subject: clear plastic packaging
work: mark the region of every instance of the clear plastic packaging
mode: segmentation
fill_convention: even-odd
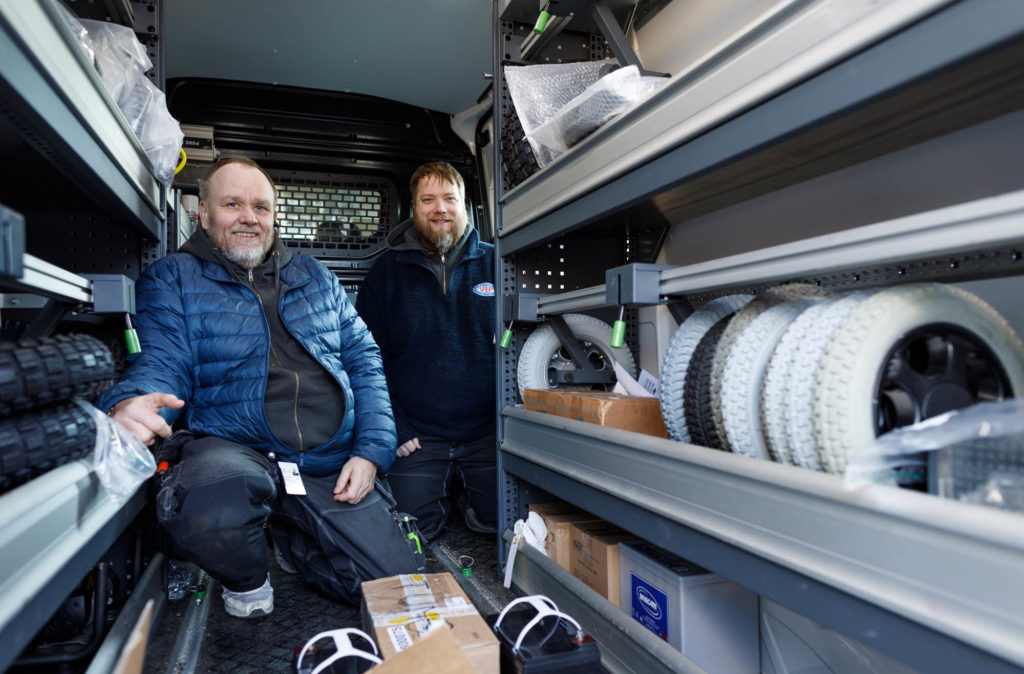
[[[185,597],[187,593],[193,591],[196,586],[196,574],[195,567],[190,563],[181,561],[170,560],[168,564],[167,597],[169,601],[176,601]]]
[[[857,453],[849,462],[845,474],[845,484],[851,487],[869,483],[905,486],[909,483],[923,484],[926,472],[928,490],[940,496],[1002,509],[1024,512],[1024,399],[1009,399],[1005,401],[980,403],[928,419],[913,425],[892,431],[882,436],[871,446]]]
[[[156,177],[165,184],[171,184],[184,136],[178,123],[168,112],[164,93],[144,74],[153,67],[144,47],[138,40],[131,28],[108,22],[76,19],[67,13],[65,18],[74,33],[79,33],[73,27],[75,21],[86,32],[91,49],[87,51],[106,89],[122,113],[154,167]]]
[[[604,76],[566,104],[553,116],[526,135],[538,143],[554,150],[563,152],[636,103],[646,98],[668,81],[663,77],[642,76],[637,66],[627,66]]]
[[[531,135],[537,128],[555,116],[564,106],[615,67],[613,60],[560,64],[542,64],[522,66],[506,66],[504,72],[510,95],[523,128],[539,166],[543,168],[561,153],[538,143]]]
[[[86,402],[77,399],[78,404],[91,414],[96,426],[96,440],[93,455],[93,469],[112,500],[117,507],[121,507],[156,470],[155,459],[147,448],[129,432],[124,429],[113,419]]]

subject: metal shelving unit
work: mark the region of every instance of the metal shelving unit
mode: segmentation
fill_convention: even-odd
[[[147,491],[140,488],[124,506],[118,506],[108,495],[88,461],[80,460],[57,468],[0,497],[0,594],[4,599],[0,604],[0,670],[6,669],[83,577],[141,510],[146,501]]]
[[[948,3],[934,2],[887,3],[892,10],[873,15],[775,68],[760,54],[780,41],[798,38],[779,28],[760,44],[721,64],[670,80],[656,95],[611,122],[502,199],[502,254],[511,255],[578,228],[613,216],[636,219],[640,211],[633,207],[657,197],[657,211],[668,219],[717,203],[737,201],[865,159],[990,116],[994,108],[1019,107],[1024,85],[1016,74],[1022,61],[1020,39],[1024,32],[1024,5],[993,0],[973,0],[954,4],[921,18],[921,14]],[[750,78],[747,71],[755,62],[768,66],[759,78]]]
[[[503,274],[502,306],[515,305],[524,289],[519,278],[541,248],[590,233],[627,240],[646,225],[663,228],[970,128],[1024,108],[1024,5],[996,0],[924,1],[885,2],[840,29],[821,30],[823,2],[782,2],[694,67],[673,77],[658,93],[601,129],[497,200],[498,248]],[[1018,516],[887,487],[846,489],[838,477],[523,410],[516,406],[516,343],[499,364],[503,401],[499,463],[503,476],[503,523],[511,525],[535,495],[559,497],[778,602],[803,615],[925,672],[1024,671],[1024,625],[1019,608],[1024,598],[1024,530]],[[839,226],[824,222],[814,234],[777,232],[740,251],[660,271],[659,300],[703,301],[712,296],[798,279],[837,288],[919,280],[956,281],[1020,275],[1024,245],[1024,192],[990,190],[961,201],[934,199],[916,212]],[[588,286],[541,296],[535,303],[537,316],[607,308],[604,285]],[[637,643],[607,626],[608,602],[574,602],[581,623],[609,631],[610,662],[629,662]],[[528,558],[523,583],[532,592],[566,593],[564,572]]]
[[[151,166],[140,145],[61,18],[55,0],[31,2],[0,0],[0,52],[4,55],[0,73],[1,113],[13,121],[26,141],[32,144],[85,193],[111,212],[117,214],[148,238],[158,240],[163,216],[161,200],[163,186],[155,179]]]
[[[140,242],[158,242],[163,234],[167,195],[144,151],[65,22],[58,0],[0,0],[0,142],[8,170],[2,201],[24,217],[26,236],[16,254],[23,260],[22,276],[3,280],[3,309],[44,309],[45,298],[70,307],[92,307],[94,282],[70,269],[89,270],[92,264],[104,272],[138,270]],[[110,498],[87,459],[56,467],[0,496],[0,671],[8,668],[146,505],[147,491],[143,488],[121,505]]]
[[[839,477],[509,407],[504,412],[505,437],[502,446],[506,469],[549,491],[584,506],[593,513],[804,614],[926,671],[1016,671],[1024,665],[1024,617],[1018,609],[1024,599],[1024,530],[1017,515],[941,500],[927,495],[871,485],[855,490],[845,490]]]

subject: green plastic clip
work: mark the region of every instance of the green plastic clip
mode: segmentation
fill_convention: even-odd
[[[423,554],[421,542],[419,536],[415,532],[409,531],[406,535],[409,540],[415,541],[417,548],[417,554]],[[409,520],[408,516],[404,516],[404,522],[408,524]]]
[[[609,344],[612,348],[622,348],[624,343],[625,326],[624,317],[624,307],[620,306],[618,319],[614,322],[611,336]]]
[[[129,356],[142,352],[137,334],[131,323],[130,315],[126,313],[125,318],[126,328],[124,331],[125,342]]]
[[[461,574],[466,577],[471,577],[472,575],[472,569],[468,567],[465,567],[461,569]]]
[[[514,321],[509,324],[508,328],[504,331],[501,339],[499,343],[500,348],[505,349],[509,347],[511,341],[512,335],[512,331],[511,329],[514,323]]]
[[[548,21],[550,17],[549,12],[545,11],[541,11],[533,28],[533,32],[539,35],[545,30]]]

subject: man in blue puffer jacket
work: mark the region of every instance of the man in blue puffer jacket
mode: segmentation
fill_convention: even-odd
[[[180,446],[180,458],[162,482],[157,498],[157,514],[178,555],[201,566],[224,586],[225,610],[238,618],[266,615],[274,608],[264,524],[269,520],[281,567],[296,570],[321,591],[357,603],[361,581],[418,570],[422,559],[412,551],[386,485],[377,478],[395,459],[396,433],[378,347],[333,274],[314,258],[288,251],[274,232],[275,194],[271,178],[253,161],[235,156],[212,165],[200,183],[200,225],[178,253],[159,260],[146,270],[137,284],[139,354],[131,358],[122,380],[104,392],[96,403],[147,445],[172,434],[161,409],[183,410],[187,435],[179,431],[167,444]]]
[[[398,432],[398,457],[388,475],[400,508],[418,517],[421,532],[430,540],[441,534],[452,506],[450,495],[459,487],[467,499],[460,512],[468,528],[479,533],[494,533],[497,520],[496,419],[496,376],[494,246],[481,241],[467,219],[464,181],[456,169],[447,163],[433,162],[419,167],[410,178],[413,218],[397,225],[388,235],[388,249],[375,262],[360,289],[356,306],[380,346]]]

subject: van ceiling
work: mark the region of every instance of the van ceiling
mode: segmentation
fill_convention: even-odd
[[[215,0],[175,0],[164,3],[165,77],[218,78],[367,94],[452,114],[473,106],[490,83],[482,74],[492,72],[492,3],[481,0]]]

